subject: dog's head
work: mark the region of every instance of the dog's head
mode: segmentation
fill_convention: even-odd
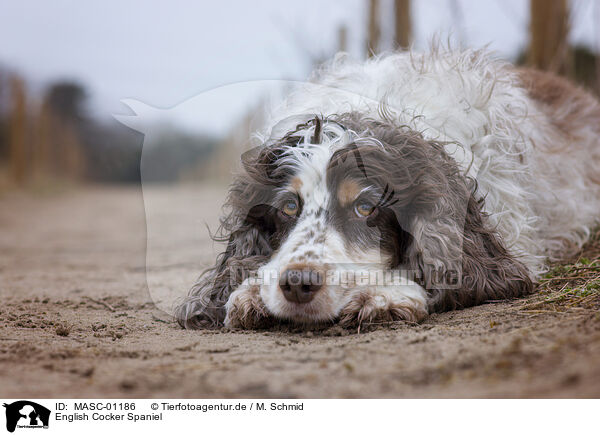
[[[470,305],[492,298],[511,296],[521,293],[523,285],[531,285],[525,268],[508,254],[497,235],[486,227],[481,202],[475,199],[475,182],[461,174],[455,161],[445,152],[442,144],[425,140],[418,132],[351,113],[325,119],[315,117],[243,156],[244,172],[233,183],[227,203],[228,212],[220,224],[230,244],[212,273],[193,302],[180,312],[185,327],[223,321],[222,306],[229,293],[245,279],[254,279],[267,310],[276,317],[300,322],[333,321],[355,293],[368,286],[383,285],[379,271],[405,271],[404,277],[428,288],[430,309],[444,309]]]

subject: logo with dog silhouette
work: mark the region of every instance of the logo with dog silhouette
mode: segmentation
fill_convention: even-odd
[[[7,404],[2,404],[6,409],[6,428],[10,433],[14,432],[16,428],[23,429],[48,428],[51,411],[43,406],[31,401],[22,400]]]

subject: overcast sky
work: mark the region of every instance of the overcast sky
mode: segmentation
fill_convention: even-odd
[[[0,65],[23,74],[32,89],[40,90],[49,82],[60,79],[74,79],[85,85],[91,97],[90,106],[96,116],[108,119],[112,113],[128,113],[119,100],[133,98],[158,107],[172,107],[209,89],[240,81],[272,79],[302,80],[309,74],[312,56],[329,55],[335,51],[338,26],[344,24],[348,27],[349,39],[348,49],[356,58],[364,55],[366,19],[366,0],[334,0],[184,1],[138,1],[124,0],[82,1],[56,0],[52,1],[0,0]],[[413,0],[414,43],[417,48],[425,48],[432,35],[451,33],[467,45],[478,47],[487,43],[502,56],[510,59],[526,45],[529,0]],[[593,25],[600,20],[600,0],[576,0],[572,2],[573,28],[571,39],[598,50],[600,30]],[[203,117],[199,128],[222,132],[252,104],[250,96],[224,92],[213,109]],[[384,35],[391,35],[391,0],[381,0]]]

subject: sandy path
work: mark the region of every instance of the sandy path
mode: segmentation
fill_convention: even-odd
[[[146,231],[144,205],[140,188],[86,188],[55,196],[5,195],[0,201],[0,397],[451,397],[600,397],[600,314],[588,311],[523,313],[515,302],[493,304],[435,316],[418,326],[397,325],[357,334],[334,327],[323,332],[232,332],[180,330],[163,311],[156,308],[146,285],[145,263]],[[186,280],[211,261],[216,249],[202,230],[190,235],[188,229],[177,224],[182,212],[214,225],[223,195],[221,188],[153,188],[153,203],[177,204],[156,218],[159,237],[152,241],[153,259],[152,286],[170,288],[170,295],[183,292]]]

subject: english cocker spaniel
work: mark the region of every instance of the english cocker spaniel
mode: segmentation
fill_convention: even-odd
[[[433,50],[428,54],[396,53],[357,63],[340,54],[274,110],[262,145],[243,155],[243,171],[231,185],[220,230],[228,245],[213,267],[204,273],[175,311],[181,325],[187,328],[219,327],[258,328],[282,321],[304,324],[338,322],[343,326],[359,326],[364,322],[403,320],[416,323],[432,312],[468,307],[490,300],[511,298],[531,293],[547,262],[572,254],[582,246],[600,216],[600,105],[594,97],[557,76],[529,69],[520,69],[494,58],[484,50]]]

